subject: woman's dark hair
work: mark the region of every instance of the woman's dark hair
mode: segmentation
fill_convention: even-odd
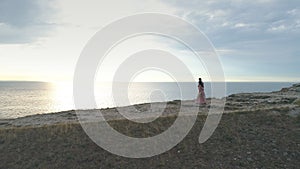
[[[203,83],[201,78],[199,78],[199,80],[198,84],[204,88],[204,83]]]

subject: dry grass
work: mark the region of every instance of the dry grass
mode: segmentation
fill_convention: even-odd
[[[203,144],[198,144],[198,138],[206,116],[198,116],[197,122],[184,140],[171,150],[160,155],[144,159],[130,159],[114,155],[104,150],[91,141],[88,136],[84,133],[80,125],[75,123],[71,124],[60,124],[36,128],[26,127],[0,130],[0,168],[111,168],[215,168],[296,168],[300,166],[299,125],[298,119],[287,116],[285,110],[279,109],[275,111],[281,111],[279,115],[271,115],[271,113],[261,112],[250,112],[236,113],[223,115],[221,122],[211,138]],[[176,117],[162,117],[149,124],[143,125],[130,122],[126,120],[121,120],[111,121],[109,124],[119,131],[130,136],[137,137],[147,137],[152,136],[161,132],[168,128],[174,121]]]

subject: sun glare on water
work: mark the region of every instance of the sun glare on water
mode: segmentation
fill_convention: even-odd
[[[61,82],[57,83],[53,83],[51,86],[52,90],[51,94],[52,96],[53,104],[56,105],[58,110],[67,110],[74,109],[73,98],[73,84],[68,82]]]

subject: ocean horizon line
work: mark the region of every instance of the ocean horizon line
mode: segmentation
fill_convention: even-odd
[[[223,81],[204,81],[204,83],[300,83],[300,81]],[[0,82],[26,82],[31,83],[29,82],[36,83],[69,83],[73,83],[73,81],[47,81],[29,80],[0,80]],[[177,82],[173,81],[133,81],[129,83],[191,83],[199,82],[196,80],[194,81],[181,81]],[[127,83],[129,82],[123,81],[118,81],[114,82],[110,81],[96,81],[96,83]]]

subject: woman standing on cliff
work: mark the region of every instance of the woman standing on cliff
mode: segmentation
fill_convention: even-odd
[[[198,92],[197,99],[194,101],[199,104],[204,105],[206,104],[206,98],[204,90],[204,83],[203,83],[201,78],[199,78],[198,87]]]

